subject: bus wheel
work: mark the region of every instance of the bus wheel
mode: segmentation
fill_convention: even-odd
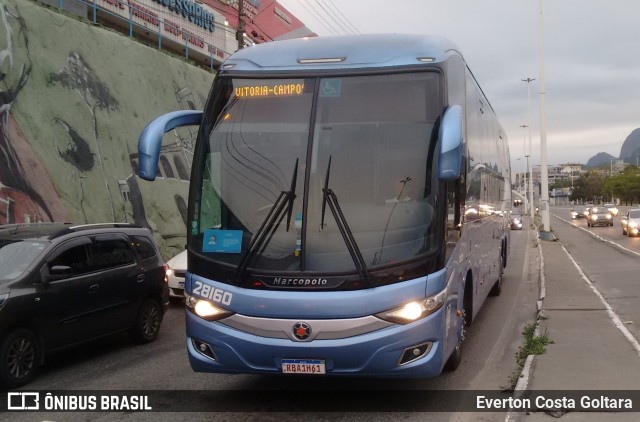
[[[489,294],[492,296],[498,296],[501,294],[502,286],[503,272],[501,268],[499,274],[499,275]]]
[[[466,311],[462,310],[461,323],[462,321],[462,332],[457,344],[453,352],[450,356],[445,364],[444,369],[447,371],[452,371],[456,370],[461,362],[462,358],[462,345],[465,337],[466,325],[466,317],[465,312]]]
[[[506,245],[506,241],[503,241],[501,252],[502,260],[502,265],[503,269],[505,268],[507,264],[508,252]]]

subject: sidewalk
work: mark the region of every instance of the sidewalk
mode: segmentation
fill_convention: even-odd
[[[541,268],[541,301],[539,334],[546,334],[553,343],[546,346],[546,353],[533,357],[526,389],[535,397],[553,390],[570,393],[579,398],[583,396],[581,391],[592,390],[589,397],[614,396],[610,390],[640,390],[640,361],[637,351],[617,326],[605,303],[592,289],[572,260],[559,242],[538,240],[539,247],[532,248],[533,253],[539,255],[542,251]],[[517,413],[515,419],[528,422],[551,421],[559,417],[564,421],[621,421],[640,420],[640,413],[619,413],[586,412],[577,410],[568,412],[553,412]],[[614,397],[631,398],[635,409],[640,409],[640,394],[622,391]]]

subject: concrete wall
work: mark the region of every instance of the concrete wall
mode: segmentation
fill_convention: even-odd
[[[155,116],[178,109],[191,108],[202,109],[214,75],[114,32],[67,17],[29,0],[0,0],[0,179],[0,222],[67,221],[77,223],[114,222],[134,222],[152,228],[160,245],[164,258],[168,259],[183,248],[186,241],[186,206],[191,159],[196,130],[183,129],[165,136],[157,182],[146,182],[134,176],[137,165],[137,138],[144,126]]]

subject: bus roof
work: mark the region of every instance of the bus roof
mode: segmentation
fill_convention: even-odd
[[[301,38],[260,44],[237,51],[222,64],[221,71],[251,71],[324,70],[358,68],[373,68],[403,66],[442,62],[452,55],[462,56],[455,44],[445,38],[433,36],[400,34],[364,34],[344,36]]]

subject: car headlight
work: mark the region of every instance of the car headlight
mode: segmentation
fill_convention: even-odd
[[[195,297],[190,295],[185,292],[185,305],[191,312],[199,317],[208,321],[216,321],[225,318],[234,314],[234,313],[218,306],[208,300]]]
[[[9,297],[9,293],[3,293],[5,294],[0,294],[0,309],[1,309],[8,298]]]
[[[379,318],[388,321],[400,324],[407,324],[423,318],[435,312],[442,307],[447,296],[447,290],[446,288],[439,293],[424,300],[410,302],[402,306],[392,310],[383,312],[376,315]]]
[[[593,221],[597,220],[598,216],[597,218],[597,215],[593,215],[592,217],[591,215]]]
[[[584,211],[583,213],[586,217],[588,215],[588,211]]]
[[[630,225],[628,226],[634,228],[638,227],[638,223],[636,222],[631,222],[627,225]]]
[[[607,219],[611,219],[612,217],[612,215],[611,214],[607,214],[606,217]]]

